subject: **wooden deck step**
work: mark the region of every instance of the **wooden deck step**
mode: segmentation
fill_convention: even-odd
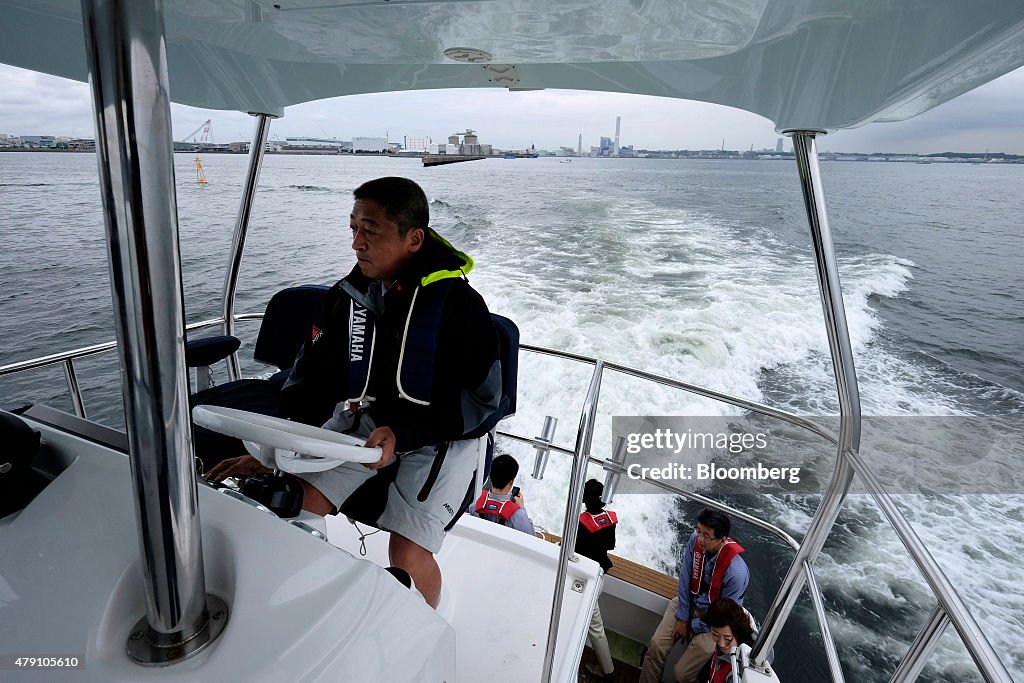
[[[678,590],[678,580],[661,572],[623,558],[610,554],[613,566],[607,574],[670,599],[676,597]]]
[[[613,566],[608,573],[609,575],[669,599],[676,597],[678,589],[678,579],[635,562],[609,553]],[[544,539],[556,544],[560,542],[560,536],[547,532],[539,533]]]

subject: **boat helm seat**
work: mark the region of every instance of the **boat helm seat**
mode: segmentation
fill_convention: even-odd
[[[277,369],[267,379],[243,379],[200,390],[190,397],[190,408],[200,404],[235,408],[272,416],[280,416],[280,391],[288,377],[295,358],[309,334],[312,324],[323,308],[329,287],[322,285],[301,285],[280,290],[268,302],[257,338],[253,354],[254,359]],[[225,457],[233,457],[245,452],[240,440],[195,425],[194,432],[195,453],[207,471]],[[207,365],[224,358],[239,347],[235,337],[219,336],[190,340],[186,345],[186,355],[190,367],[199,367],[200,363]]]
[[[518,355],[519,351],[520,335],[518,327],[513,321],[506,317],[492,313],[491,317],[499,340],[499,358],[501,370],[502,392],[498,410],[473,433],[480,434],[492,433],[500,420],[515,414],[517,402]]]
[[[308,335],[309,328],[316,316],[321,312],[328,288],[324,285],[301,285],[280,290],[272,297],[265,310],[253,354],[254,360],[279,368],[268,380],[280,387],[286,381],[297,352]],[[226,358],[240,347],[240,339],[229,335],[217,335],[195,339],[189,339],[186,343],[186,365],[191,368],[205,368]]]
[[[458,520],[472,505],[488,477],[494,456],[496,427],[500,420],[515,414],[517,402],[518,362],[520,335],[518,327],[511,319],[495,314],[491,314],[499,342],[499,358],[501,370],[502,390],[498,410],[474,432],[483,434],[486,438],[486,447],[463,501],[452,521],[447,525],[446,530],[450,530]]]

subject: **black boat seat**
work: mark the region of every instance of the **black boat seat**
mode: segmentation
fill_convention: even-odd
[[[188,340],[185,345],[186,363],[187,367],[207,367],[218,361],[226,358],[240,348],[240,340],[236,337],[228,335],[220,335]]]
[[[481,426],[486,429],[487,445],[484,462],[471,483],[461,506],[452,521],[447,525],[446,530],[450,530],[458,520],[473,504],[489,474],[495,451],[495,433],[497,425],[504,418],[514,415],[517,407],[517,387],[520,334],[518,327],[511,319],[491,313],[499,341],[499,359],[501,364],[502,394],[497,412]]]
[[[322,311],[329,287],[322,285],[301,285],[279,291],[268,302],[260,328],[253,354],[253,359],[277,368],[277,372],[267,379],[243,379],[199,391],[190,397],[190,408],[196,405],[211,405],[235,408],[272,416],[280,416],[280,390],[289,375],[295,357],[309,335],[314,321]],[[244,448],[239,440],[196,426],[194,430],[195,452],[207,470],[226,458],[244,454]],[[238,340],[232,337],[220,336],[188,341],[186,355],[198,362],[214,363],[234,351],[228,351],[218,358],[220,353]]]

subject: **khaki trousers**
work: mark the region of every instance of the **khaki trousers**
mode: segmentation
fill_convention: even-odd
[[[661,683],[667,656],[673,645],[673,634],[676,622],[675,614],[678,606],[678,597],[671,600],[659,624],[648,645],[648,650],[641,667],[640,683]],[[702,633],[692,637],[686,647],[682,656],[673,669],[674,677],[677,683],[704,683],[696,680],[701,669],[713,655],[715,644],[709,633]]]
[[[614,666],[600,611],[599,606],[595,605],[592,615],[588,632],[588,640],[597,658],[602,671],[606,675],[612,674]]]

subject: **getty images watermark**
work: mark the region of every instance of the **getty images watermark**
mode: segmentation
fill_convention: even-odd
[[[611,455],[622,466],[618,490],[623,493],[663,493],[665,483],[683,490],[722,493],[785,493],[820,494],[825,490],[835,470],[837,444],[822,434],[837,435],[840,427],[837,417],[804,418],[807,427],[764,416],[748,414],[743,416],[681,417],[614,416]],[[1024,422],[1017,417],[976,416],[867,416],[862,420],[857,458],[890,494],[993,494],[1024,493]],[[861,477],[856,478],[849,493],[867,493]]]
[[[713,417],[644,417],[635,416],[613,418],[613,432],[624,440],[622,467],[625,475],[620,482],[622,493],[659,492],[661,487],[643,486],[643,482],[663,482],[687,490],[706,489],[712,485],[718,490],[736,491],[767,486],[792,490],[802,482],[802,467],[800,463],[778,458],[772,447],[772,435],[766,426],[754,424],[738,424],[733,418]]]

